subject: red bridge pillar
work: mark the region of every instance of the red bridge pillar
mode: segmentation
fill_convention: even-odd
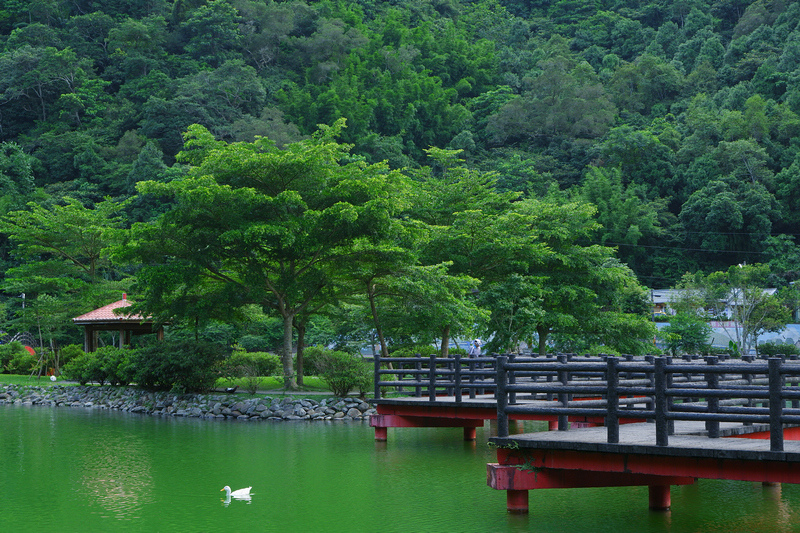
[[[670,485],[649,485],[649,508],[652,510],[669,510],[671,505]]]
[[[529,512],[529,505],[528,490],[506,490],[507,496],[507,511],[510,513],[517,513],[521,514]]]

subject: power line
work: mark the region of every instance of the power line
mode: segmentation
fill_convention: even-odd
[[[599,242],[594,243],[605,246],[615,246],[640,248],[661,249],[668,250],[691,251],[709,253],[747,254],[760,255],[764,254],[766,252],[750,251],[724,250],[718,249],[692,248],[688,248],[676,246],[650,245],[646,245],[622,243],[606,242],[605,243]]]

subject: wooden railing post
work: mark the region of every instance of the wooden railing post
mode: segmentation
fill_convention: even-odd
[[[569,429],[568,416],[566,415],[558,415],[558,431],[566,431]],[[558,370],[558,379],[563,388],[569,384],[569,373],[565,370]],[[566,408],[569,400],[569,395],[565,392],[558,392],[558,400],[561,404],[562,407]],[[558,355],[558,362],[562,364],[566,364],[568,360],[568,355]]]
[[[373,354],[374,370],[374,399],[381,399],[380,374],[380,370],[381,362],[379,354]]]
[[[455,365],[455,377],[454,394],[456,403],[462,403],[462,397],[461,385],[462,381],[461,368],[461,356],[460,352],[456,352],[454,357]]]
[[[429,367],[429,401],[434,402],[436,398],[436,354],[432,353],[430,356]]]
[[[514,371],[510,371],[507,375],[507,380],[508,384],[512,384],[512,385],[516,383],[516,374]],[[517,403],[516,392],[512,391],[509,394],[508,402],[513,405]],[[515,359],[515,353],[510,353],[507,357],[508,363],[513,363]]]
[[[415,362],[415,370],[417,371],[415,375],[415,381],[418,383],[415,387],[415,397],[422,397],[421,391],[422,375],[421,373],[422,369],[422,357],[420,352],[415,354],[416,361]]]
[[[668,446],[669,425],[667,415],[668,414],[667,387],[666,360],[662,357],[654,358],[654,406],[655,410],[656,442],[657,446]]]
[[[719,438],[720,434],[720,424],[718,420],[710,420],[705,423],[709,438]],[[715,372],[708,372],[706,375],[706,381],[709,390],[715,390],[719,388],[719,374]],[[719,397],[711,396],[707,398],[707,409],[709,413],[719,413]],[[707,365],[712,366],[716,365],[718,362],[718,356],[707,356],[706,361]]]
[[[753,373],[743,373],[742,378],[746,380],[748,385],[752,385],[753,381]],[[755,358],[751,355],[743,355],[742,360],[749,364],[754,362]],[[752,398],[747,398],[747,407],[752,407],[756,406],[756,401]],[[744,422],[743,425],[746,426],[752,426],[752,422]]]
[[[607,443],[619,443],[619,398],[618,394],[619,380],[618,368],[619,360],[617,357],[608,357],[607,362],[606,375],[607,387],[607,412],[606,416],[607,438]]]
[[[475,368],[474,356],[470,356],[469,361],[468,367],[469,373],[469,382],[470,386],[469,391],[469,399],[476,399],[475,375],[476,367]]]
[[[782,377],[780,372],[782,359],[778,357],[772,357],[768,359],[769,379],[769,404],[770,426],[770,447],[771,451],[783,451],[784,447],[782,420],[783,407],[782,388]]]
[[[671,389],[673,385],[673,381],[674,375],[670,372],[666,374],[666,386],[667,390]],[[668,435],[674,435],[674,421],[672,418],[668,418],[667,427],[668,425]],[[671,396],[667,396],[667,412],[671,412],[674,402],[674,398]],[[666,365],[671,365],[673,361],[673,357],[669,356],[666,359]]]
[[[499,356],[496,360],[496,395],[498,419],[497,418],[498,432],[498,437],[509,437],[509,425],[506,411],[507,403],[507,393],[506,389],[507,383],[506,365],[508,358],[505,356]]]
[[[644,356],[645,363],[646,362],[653,366],[653,372],[646,372],[645,376],[649,383],[650,387],[655,388],[655,368],[654,363],[656,358],[652,355],[648,355]],[[655,395],[652,400],[646,403],[646,409],[651,410],[655,410]],[[648,419],[647,422],[655,422],[655,420]]]

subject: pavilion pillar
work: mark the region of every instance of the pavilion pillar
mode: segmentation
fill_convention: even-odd
[[[387,441],[388,437],[388,428],[386,427],[379,427],[377,426],[373,429],[375,429],[375,440],[383,442]]]

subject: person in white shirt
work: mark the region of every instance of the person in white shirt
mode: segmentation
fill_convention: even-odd
[[[468,351],[469,357],[479,357],[481,354],[481,342],[479,339],[475,339],[472,343]]]

